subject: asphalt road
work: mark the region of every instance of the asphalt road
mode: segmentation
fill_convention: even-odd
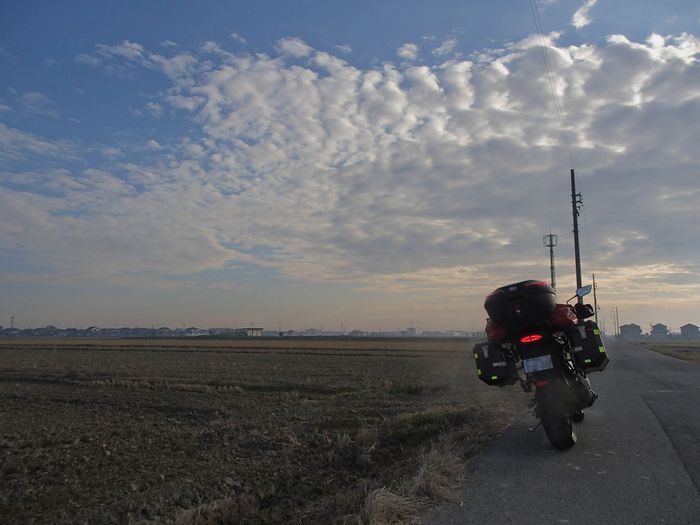
[[[607,343],[611,363],[604,372],[591,374],[591,381],[600,398],[586,413],[586,420],[577,426],[578,442],[571,450],[563,452],[552,449],[541,427],[532,434],[527,429],[535,424],[534,417],[521,420],[468,465],[461,504],[442,507],[430,513],[425,522],[432,525],[465,524],[646,524],[651,523],[684,524],[700,524],[700,366],[671,358],[622,342]]]

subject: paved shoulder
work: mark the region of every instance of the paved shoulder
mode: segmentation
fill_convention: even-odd
[[[586,421],[576,427],[580,442],[572,449],[564,453],[551,448],[541,428],[531,434],[526,428],[536,421],[532,418],[522,420],[469,464],[461,505],[439,508],[427,516],[426,524],[510,523],[629,524],[652,523],[695,524],[700,522],[700,366],[676,360],[624,343],[610,344],[611,364],[605,372],[592,374],[591,379],[601,399],[586,412]]]

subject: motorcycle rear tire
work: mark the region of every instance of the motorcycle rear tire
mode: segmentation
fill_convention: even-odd
[[[545,418],[542,422],[547,438],[554,447],[560,450],[567,450],[573,447],[577,443],[577,438],[572,418],[568,416],[561,416],[559,417],[551,417]]]
[[[572,414],[566,400],[569,392],[570,392],[566,378],[555,379],[551,378],[552,384],[544,389],[537,389],[536,394],[537,414],[541,421],[548,439],[553,446],[560,450],[568,450],[576,444],[577,440]]]

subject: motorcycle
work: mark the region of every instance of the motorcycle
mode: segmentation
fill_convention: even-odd
[[[585,420],[583,410],[593,405],[598,396],[592,389],[588,377],[589,372],[604,370],[609,361],[597,324],[587,318],[594,316],[593,308],[581,299],[591,291],[590,285],[580,288],[566,304],[557,304],[555,290],[546,282],[529,280],[500,287],[486,297],[484,306],[489,316],[486,328],[488,341],[474,345],[473,352],[479,378],[488,385],[501,387],[519,383],[525,392],[534,392],[534,415],[541,421],[535,428],[542,426],[551,444],[557,449],[567,450],[574,446],[577,440],[574,424]],[[568,303],[577,298],[577,302],[573,307]]]

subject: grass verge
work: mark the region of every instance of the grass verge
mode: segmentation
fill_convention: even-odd
[[[442,503],[456,503],[460,501],[460,487],[464,476],[466,459],[476,454],[488,440],[505,429],[510,423],[509,419],[502,413],[483,420],[474,419],[458,428],[444,433],[431,443],[430,448],[419,456],[415,474],[395,487],[379,487],[368,492],[365,503],[365,520],[370,525],[410,524],[420,523],[422,515],[430,508]]]
[[[650,343],[644,342],[639,345],[647,349],[652,350],[658,353],[679,359],[697,364],[700,364],[700,345],[691,343],[680,344],[678,343]]]

